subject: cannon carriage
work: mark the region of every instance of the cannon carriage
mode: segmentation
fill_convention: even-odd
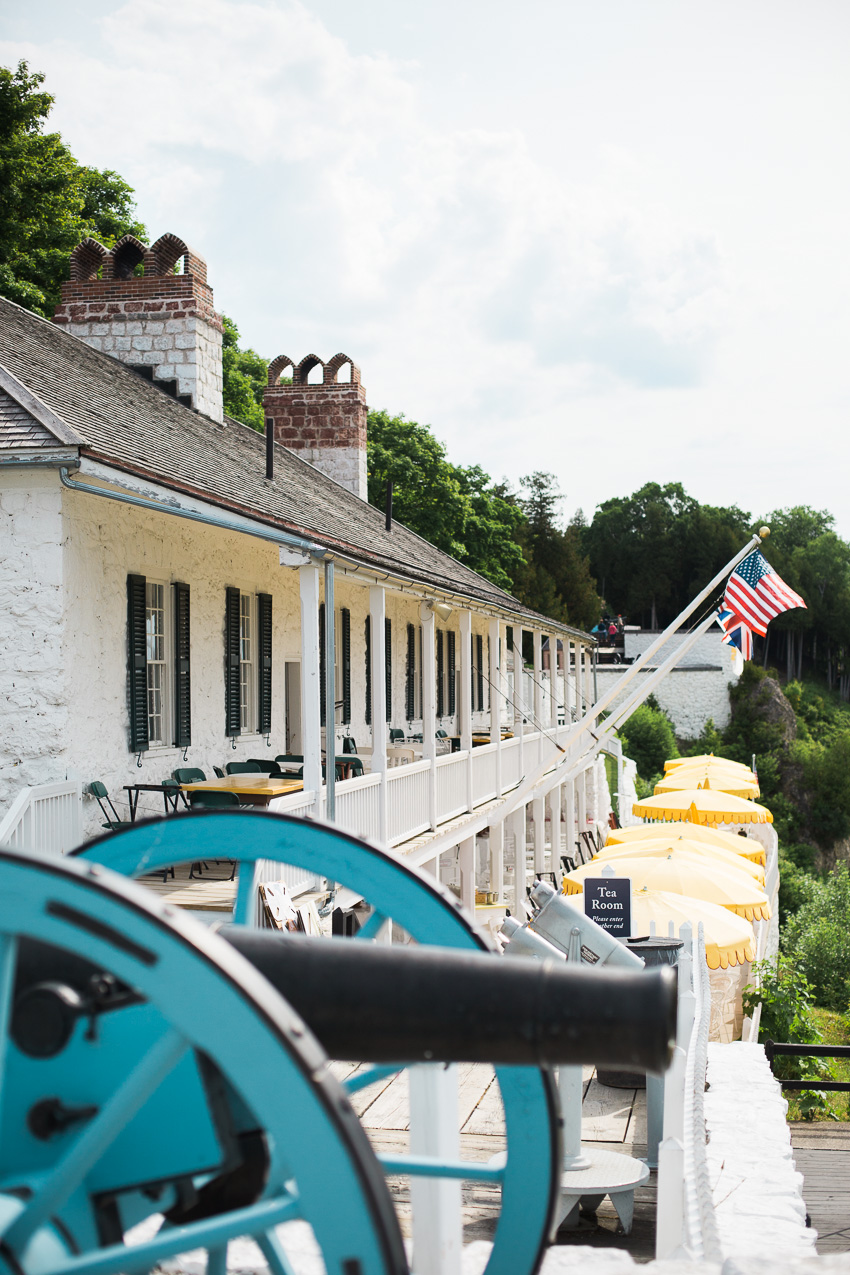
[[[0,1266],[28,1275],[146,1271],[186,1251],[205,1250],[207,1271],[225,1275],[229,1242],[246,1238],[258,1246],[257,1264],[286,1275],[299,1268],[287,1246],[287,1222],[307,1223],[329,1273],[392,1275],[409,1269],[384,1171],[421,1177],[499,1182],[502,1204],[487,1271],[515,1275],[538,1269],[559,1199],[562,1159],[560,1116],[551,1067],[585,1061],[663,1069],[675,1031],[675,992],[667,972],[591,971],[543,961],[504,961],[439,884],[377,848],[324,826],[272,815],[216,812],[142,824],[89,844],[65,861],[0,851],[0,1008],[3,1048],[0,1082]],[[345,1089],[328,1069],[329,1056],[372,1063],[355,1081],[357,1088],[410,1063],[487,1060],[495,1065],[504,1109],[507,1155],[497,1164],[414,1156],[380,1162],[358,1122]],[[263,860],[300,865],[347,886],[369,901],[373,912],[359,939],[302,939],[252,926],[255,871]],[[168,907],[131,879],[172,864],[227,854],[241,863],[235,923],[216,933]],[[391,918],[414,940],[406,948],[369,942]]]

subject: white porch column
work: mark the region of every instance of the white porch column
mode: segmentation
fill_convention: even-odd
[[[523,631],[521,627],[514,627],[513,632],[514,690],[514,733],[519,737],[518,754],[519,775],[524,776],[524,746],[523,742],[524,730],[524,698],[522,645]]]
[[[550,633],[549,637],[550,663],[550,724],[554,732],[558,729],[558,723],[559,689],[558,684],[558,653],[557,649],[558,641],[556,634]]]
[[[582,644],[576,640],[575,649],[575,673],[576,701],[577,715],[579,719],[584,715],[584,686]]]
[[[436,724],[436,688],[435,613],[424,603],[420,608],[420,618],[422,625],[422,672],[423,758],[430,761],[428,776],[428,810],[431,829],[435,830],[437,826]],[[436,864],[435,875],[439,876],[439,863]]]
[[[561,785],[557,784],[549,793],[549,804],[551,847],[551,869],[555,874],[556,882],[560,884],[563,868],[560,860],[561,848]]]
[[[315,814],[321,814],[322,766],[321,751],[319,632],[319,568],[312,564],[299,567],[300,608],[301,612],[301,725],[304,790],[316,792]]]
[[[564,785],[565,807],[565,853],[572,858],[576,856],[576,817],[575,782],[569,779]]]
[[[435,1178],[411,1177],[410,1189],[412,1216],[413,1259],[417,1275],[459,1275],[462,1262],[462,1201],[460,1181],[443,1178]],[[459,1159],[458,1102],[458,1066],[416,1065],[408,1069],[410,1104],[410,1153],[451,1161]]]
[[[534,686],[533,691],[534,713],[534,729],[539,732],[545,720],[543,705],[542,664],[542,632],[538,629],[533,629],[533,666]]]
[[[371,663],[372,772],[381,774],[379,793],[379,840],[385,843],[387,834],[387,735],[386,712],[385,591],[382,586],[371,586],[369,590]]]
[[[545,802],[543,797],[535,797],[532,802],[533,842],[534,848],[534,873],[541,873],[546,870],[545,857]]]
[[[466,779],[467,810],[473,811],[472,714],[472,665],[471,614],[469,610],[458,611],[459,621],[460,655],[460,683],[458,713],[461,749],[468,752],[466,767]]]
[[[505,896],[504,845],[505,820],[501,821],[489,827],[490,865],[490,889],[497,894],[497,902],[501,903]]]
[[[519,917],[523,914],[521,910],[521,900],[525,899],[526,877],[525,819],[525,806],[523,805],[508,816],[509,822],[509,830],[514,839],[514,863],[513,884],[508,896],[508,904],[513,915]]]
[[[565,723],[568,727],[572,719],[572,713],[574,698],[572,687],[570,682],[571,660],[574,643],[565,637],[563,654],[564,664],[564,709]]]
[[[577,831],[577,843],[584,851],[585,845],[581,835],[588,830],[587,823],[587,798],[586,794],[587,778],[587,771],[583,770],[576,779]]]
[[[459,851],[460,896],[462,905],[469,911],[470,916],[474,917],[475,901],[475,836],[460,842]]]
[[[488,636],[490,656],[489,678],[490,682],[490,742],[496,744],[496,790],[498,796],[502,794],[502,739],[501,714],[503,699],[503,690],[501,636],[501,626],[498,619],[490,619],[488,629]]]

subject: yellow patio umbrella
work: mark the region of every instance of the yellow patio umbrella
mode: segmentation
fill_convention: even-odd
[[[617,875],[630,878],[634,890],[646,889],[683,895],[717,904],[749,920],[769,920],[771,915],[770,904],[764,891],[742,871],[681,850],[672,850],[665,856],[640,855],[617,857],[613,865]],[[563,893],[582,893],[586,877],[600,877],[605,858],[595,860],[565,875],[563,882]]]
[[[751,838],[724,831],[712,825],[695,824],[686,822],[673,823],[655,822],[634,825],[609,831],[607,844],[627,844],[644,840],[656,840],[660,837],[669,835],[684,836],[690,840],[721,846],[735,853],[762,865],[766,865],[766,851],[760,843]]]
[[[757,776],[749,767],[743,766],[720,759],[707,762],[697,762],[689,759],[683,764],[665,772],[660,782],[667,782],[680,779],[687,774],[694,774],[711,778],[715,776],[731,776],[744,782],[757,783]]]
[[[758,797],[760,793],[757,781],[752,778],[748,779],[736,772],[704,769],[679,768],[669,774],[664,776],[654,789],[655,795],[689,789],[710,789],[732,794],[747,799]]]
[[[741,770],[749,774],[753,773],[750,767],[743,763],[737,762],[731,759],[720,757],[713,754],[704,754],[687,757],[671,758],[664,761],[664,772],[668,773],[682,766],[706,766],[721,765],[725,767]]]
[[[726,908],[710,902],[664,891],[641,889],[634,891],[632,901],[632,930],[635,935],[646,935],[650,933],[650,923],[654,922],[659,934],[666,936],[671,920],[677,935],[681,925],[687,922],[696,930],[701,922],[704,927],[707,965],[710,969],[725,968],[753,960],[755,956],[754,936],[751,924]]]
[[[685,820],[695,823],[724,823],[773,822],[773,816],[767,808],[752,801],[711,789],[686,789],[678,792],[667,793],[641,800],[633,804],[633,814],[645,818],[663,820]]]
[[[599,864],[624,857],[638,856],[663,857],[674,851],[682,851],[698,858],[718,863],[734,870],[741,871],[760,886],[765,887],[765,868],[760,864],[724,847],[692,839],[683,832],[652,839],[647,838],[623,843],[606,845],[591,861]],[[678,824],[676,828],[686,830],[690,825]]]

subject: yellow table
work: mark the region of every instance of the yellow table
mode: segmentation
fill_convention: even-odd
[[[303,780],[279,776],[246,773],[180,785],[183,791],[189,793],[196,791],[210,791],[229,792],[237,795],[241,803],[264,806],[273,798],[303,790]]]

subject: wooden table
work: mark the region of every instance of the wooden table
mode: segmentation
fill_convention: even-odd
[[[272,798],[303,790],[303,780],[279,776],[246,773],[218,778],[181,785],[181,789],[186,793],[207,791],[228,792],[236,794],[242,804],[266,806]]]
[[[123,786],[128,795],[128,800],[131,823],[136,820],[140,792],[157,792],[163,794],[165,814],[176,813],[180,796],[180,790],[176,784],[137,783]],[[183,796],[184,805],[186,800]]]

